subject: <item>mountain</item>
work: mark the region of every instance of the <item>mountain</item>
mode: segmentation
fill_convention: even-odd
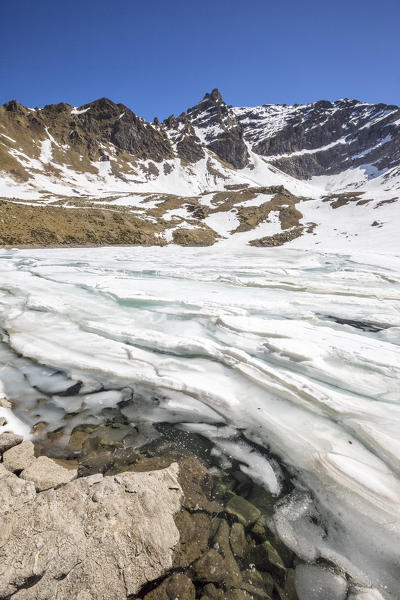
[[[233,107],[225,103],[219,91],[215,89],[194,106],[176,117],[172,115],[162,122],[157,119],[150,123],[134,114],[130,109],[105,98],[77,107],[62,103],[38,109],[27,108],[13,100],[0,107],[0,240],[2,244],[171,243],[198,245],[218,244],[289,245],[296,247],[373,248],[376,252],[398,249],[396,220],[399,216],[400,176],[400,108],[394,105],[372,104],[346,99],[330,102],[324,100],[305,105],[264,105],[256,107]]]

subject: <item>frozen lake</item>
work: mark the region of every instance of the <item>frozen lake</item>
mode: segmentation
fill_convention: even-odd
[[[211,439],[221,452],[242,462],[243,470],[278,498],[281,492],[279,464],[251,451],[245,443],[234,443],[237,427],[249,441],[268,449],[291,474],[297,491],[280,501],[273,525],[286,544],[304,561],[315,563],[321,557],[335,564],[362,586],[371,586],[380,592],[361,591],[350,597],[359,599],[400,598],[400,259],[389,255],[343,255],[284,249],[171,248],[102,248],[0,251],[0,325],[4,331],[0,354],[0,381],[16,405],[17,426],[26,433],[37,421],[44,421],[55,431],[71,408],[84,408],[74,419],[74,424],[120,402],[127,386],[140,386],[144,405],[126,414],[133,421],[169,421]],[[33,401],[36,389],[42,389],[54,399],[39,409]],[[146,390],[163,391],[156,404],[146,401]],[[71,380],[83,382],[74,391]]]

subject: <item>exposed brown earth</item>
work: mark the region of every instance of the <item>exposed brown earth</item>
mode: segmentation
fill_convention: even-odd
[[[90,210],[58,207],[31,206],[0,200],[0,244],[8,246],[65,246],[88,245],[139,245],[162,245],[166,242],[155,235],[163,229],[156,225],[139,218],[124,210],[111,210],[91,208]]]
[[[302,215],[295,205],[301,200],[281,186],[267,187],[246,187],[239,189],[216,192],[209,199],[210,205],[202,204],[202,196],[182,197],[171,194],[138,194],[139,203],[134,206],[123,206],[111,203],[122,195],[111,195],[105,198],[59,196],[47,194],[32,205],[17,199],[0,199],[0,245],[32,247],[124,245],[166,245],[165,235],[171,230],[170,238],[174,244],[185,246],[210,246],[220,239],[219,235],[204,222],[207,217],[215,213],[235,211],[240,224],[233,233],[249,231],[268,219],[272,211],[277,211],[283,231],[299,226]],[[260,194],[273,195],[271,199],[258,206],[243,206],[244,202],[255,199]],[[187,209],[187,216],[168,215],[170,210]]]

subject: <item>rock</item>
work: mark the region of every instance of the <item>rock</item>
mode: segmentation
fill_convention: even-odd
[[[15,446],[23,441],[23,436],[19,435],[10,432],[6,432],[1,434],[0,435],[0,453],[2,453]]]
[[[45,456],[40,456],[26,468],[21,473],[20,477],[25,480],[34,482],[37,491],[43,491],[69,482],[77,477],[77,469],[67,469],[57,464],[56,462]]]
[[[268,540],[252,548],[251,548],[248,554],[248,558],[249,562],[254,564],[255,567],[261,571],[267,571],[271,572],[275,579],[282,585],[284,584],[286,575],[286,570],[280,557],[277,551]]]
[[[209,551],[195,562],[193,566],[194,572],[193,580],[201,582],[211,582],[220,583],[224,581],[226,574],[224,559],[215,549],[210,549]]]
[[[265,539],[266,535],[265,527],[263,525],[262,521],[259,519],[253,526],[251,530],[251,532],[254,536],[260,540]]]
[[[180,539],[179,543],[175,549],[174,558],[174,568],[184,567],[196,560],[207,550],[210,534],[211,520],[208,515],[201,513],[192,514],[186,510],[183,510],[176,516],[175,521],[180,533]]]
[[[252,596],[247,592],[241,589],[230,589],[226,595],[227,600],[252,600]],[[258,600],[256,597],[254,600]]]
[[[23,470],[30,466],[35,460],[34,453],[34,446],[32,442],[28,441],[24,441],[6,451],[3,455],[3,463],[6,468],[10,471],[14,472]]]
[[[215,584],[210,583],[206,585],[205,585],[203,589],[203,594],[204,594],[201,598],[202,600],[206,599],[207,600],[225,600],[225,594],[223,590],[221,589],[216,588]]]
[[[0,397],[0,407],[5,408],[12,408],[12,404],[8,399],[4,397]]]
[[[162,584],[144,596],[144,600],[195,600],[195,588],[191,580],[185,575],[179,572],[164,580]]]
[[[202,228],[181,228],[173,230],[172,235],[174,244],[185,246],[209,246],[214,244],[218,238],[218,234],[210,228],[205,226]]]
[[[8,423],[6,418],[4,417],[0,417],[0,427],[8,425],[6,424]]]
[[[271,596],[262,588],[254,586],[250,584],[243,583],[240,589],[248,593],[249,597],[253,598],[253,600],[271,600]]]
[[[182,574],[177,574],[170,577],[167,581],[166,590],[168,599],[173,600],[195,600],[195,588],[192,582],[186,575]]]
[[[223,556],[225,572],[224,583],[229,587],[238,587],[242,580],[240,570],[231,550],[229,538],[230,538],[230,529],[227,521],[223,519],[220,523],[218,530],[214,538],[215,546]]]
[[[267,593],[271,595],[273,594],[273,590],[275,589],[276,585],[273,578],[271,574],[266,572],[262,572],[261,574],[264,582],[264,586],[263,586]]]
[[[299,600],[319,600],[322,598],[325,600],[344,600],[347,596],[347,589],[348,587],[346,579],[341,575],[330,569],[314,565],[301,564],[296,567],[295,574],[295,585]]]
[[[174,521],[174,514],[180,509],[182,494],[177,478],[177,465],[173,464],[165,470],[146,473],[122,473],[117,477],[104,477],[100,474],[75,480],[63,486],[36,494],[32,483],[21,480],[1,466],[0,473],[0,542],[2,567],[0,573],[0,598],[11,597],[15,600],[42,600],[46,598],[92,600],[108,600],[115,598],[137,597],[144,585],[161,577],[172,568],[173,550],[180,536]],[[7,519],[3,518],[4,479],[18,482],[25,491],[25,503],[14,493],[14,506],[7,514]],[[171,589],[177,591],[176,579],[171,582]]]
[[[250,525],[254,523],[259,518],[261,513],[259,509],[245,499],[240,496],[234,495],[229,501],[225,507],[225,511],[229,514],[237,518],[245,527]]]
[[[244,556],[245,551],[247,544],[244,527],[241,523],[236,522],[231,526],[230,539],[230,544],[232,551],[235,556],[242,557]]]
[[[284,586],[284,588],[282,588],[275,582],[274,586],[275,592],[279,599],[280,600],[298,600],[298,597],[295,586],[295,571],[292,569],[288,569]]]
[[[251,568],[242,572],[242,576],[243,580],[244,583],[248,583],[254,586],[255,587],[264,588],[264,581],[263,577],[260,572],[253,568]],[[273,586],[273,584],[272,584],[270,592],[272,592]]]
[[[5,515],[10,511],[14,513],[23,505],[32,501],[36,495],[34,484],[31,482],[25,482],[6,469],[3,464],[0,464],[0,515]],[[1,518],[0,520],[0,540],[2,539],[5,529],[1,524]]]

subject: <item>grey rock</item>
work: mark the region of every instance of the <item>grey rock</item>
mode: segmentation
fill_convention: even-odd
[[[10,471],[14,472],[23,470],[30,466],[35,460],[34,453],[34,446],[32,442],[28,441],[24,441],[6,451],[3,455],[3,463],[5,467]]]
[[[0,598],[11,597],[15,600],[40,600],[47,599],[68,600],[75,598],[82,600],[107,600],[137,595],[143,585],[162,576],[172,567],[173,549],[180,537],[173,516],[181,507],[182,492],[177,479],[178,467],[175,463],[160,471],[122,474],[117,482],[114,477],[95,476],[75,480],[63,486],[36,494],[32,483],[21,480],[0,465],[0,514],[4,512],[4,488],[11,489],[18,482],[24,494],[24,503],[16,493],[8,497],[15,503],[5,518],[0,518]],[[96,493],[97,501],[93,501]]]
[[[7,425],[7,419],[4,417],[0,417],[0,427]]]
[[[1,523],[2,519],[1,517],[10,511],[15,512],[23,505],[32,501],[36,495],[34,484],[31,482],[27,482],[20,479],[5,468],[3,464],[0,464],[0,541],[2,538],[3,531]]]
[[[1,434],[0,435],[0,453],[2,453],[15,446],[23,441],[23,436],[19,435],[10,432],[6,432]]]
[[[20,477],[23,479],[34,482],[37,491],[43,491],[67,483],[77,477],[77,469],[68,469],[59,465],[51,459],[45,456],[41,456],[22,471]]]

